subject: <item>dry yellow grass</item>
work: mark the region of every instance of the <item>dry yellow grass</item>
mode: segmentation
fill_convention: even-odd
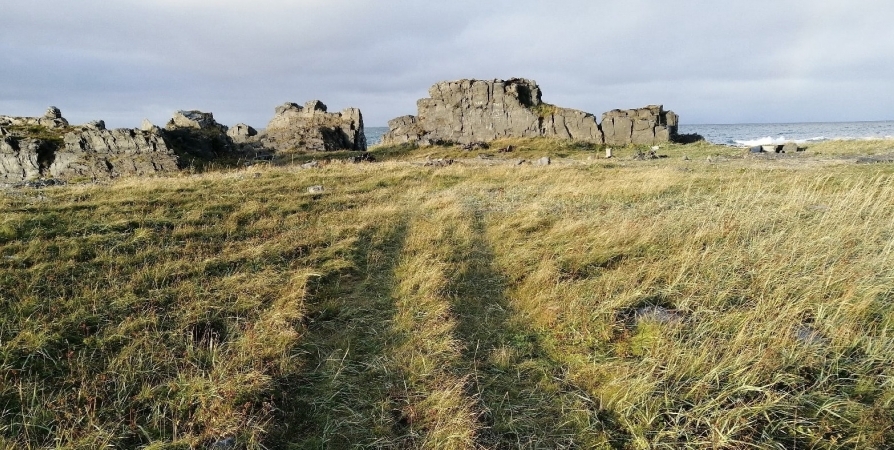
[[[751,158],[739,150],[704,145],[667,147],[665,160],[631,161],[634,149],[621,149],[608,161],[596,149],[536,141],[515,142],[518,157],[565,155],[546,167],[471,159],[446,167],[422,167],[423,157],[468,157],[457,149],[381,150],[403,161],[353,165],[334,163],[320,169],[264,168],[86,186],[0,191],[0,448],[202,448],[231,437],[239,448],[888,448],[894,443],[894,256],[894,165],[856,163],[857,154],[887,154],[887,142],[829,145],[782,158]],[[310,185],[324,185],[323,194],[307,193]]]

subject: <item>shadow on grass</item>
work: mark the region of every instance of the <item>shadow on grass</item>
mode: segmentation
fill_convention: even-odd
[[[391,410],[387,405],[390,386],[395,383],[394,374],[387,369],[386,352],[389,345],[389,319],[395,314],[391,293],[395,284],[394,273],[407,231],[407,221],[402,220],[390,227],[372,228],[362,232],[352,250],[352,267],[323,276],[314,288],[308,303],[306,330],[301,347],[304,369],[299,375],[280,381],[276,426],[264,444],[271,448],[344,448],[360,446],[387,447],[400,440]]]
[[[471,214],[473,237],[466,248],[459,248],[453,260],[466,262],[452,279],[449,289],[454,295],[453,308],[459,322],[456,335],[467,344],[464,357],[471,373],[472,395],[478,398],[482,408],[482,431],[479,435],[479,445],[488,448],[583,448],[607,445],[614,448],[625,448],[629,438],[606,412],[598,411],[585,392],[564,381],[565,368],[549,356],[541,344],[541,337],[536,331],[515,322],[513,309],[506,295],[507,281],[495,265],[495,256],[486,236],[484,219],[478,214]]]

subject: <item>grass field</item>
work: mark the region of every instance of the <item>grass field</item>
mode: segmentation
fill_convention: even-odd
[[[699,144],[661,149],[664,159],[633,160],[634,149],[619,149],[611,160],[598,148],[547,141],[514,141],[515,152],[483,159],[454,148],[377,149],[378,164],[331,163],[315,169],[258,166],[163,178],[121,180],[108,184],[0,190],[0,448],[297,449],[340,448],[450,449],[491,448],[891,448],[894,440],[894,163],[861,164],[858,156],[894,153],[891,141],[823,143],[796,155],[753,157],[738,150]],[[516,164],[515,158],[532,160],[552,154],[551,166]],[[427,158],[459,159],[447,167],[423,166]]]

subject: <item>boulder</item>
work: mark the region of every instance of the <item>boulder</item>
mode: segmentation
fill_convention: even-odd
[[[94,120],[96,121],[91,121],[83,125],[82,128],[86,130],[94,130],[98,131],[101,130],[105,130],[106,128],[105,122],[102,120]]]
[[[800,151],[798,144],[794,142],[786,142],[782,147],[782,152],[785,153],[794,153]]]
[[[234,142],[239,143],[244,143],[249,141],[250,139],[258,134],[257,130],[246,124],[240,123],[228,129],[227,134]]]
[[[60,109],[54,106],[50,106],[45,113],[44,116],[38,119],[38,124],[50,128],[63,128],[69,126],[69,122],[63,117]]]
[[[281,152],[297,150],[323,151],[346,150],[365,151],[367,147],[362,115],[358,108],[348,108],[336,113],[329,113],[325,104],[318,100],[311,100],[302,107],[294,103],[288,102],[276,107],[274,116],[269,122],[265,131],[258,139],[264,147]]]
[[[50,106],[45,113],[43,117],[49,119],[61,119],[62,117],[61,110],[58,108],[54,106]]]
[[[50,176],[60,179],[83,178],[97,180],[109,179],[121,176],[138,176],[178,171],[178,159],[160,135],[135,129],[115,129],[113,130],[87,130],[65,134],[63,147],[57,150],[52,156],[47,172]]]

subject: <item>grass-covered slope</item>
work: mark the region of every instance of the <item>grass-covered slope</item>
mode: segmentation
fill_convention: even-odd
[[[407,161],[352,165],[335,163],[319,169],[270,168],[35,190],[9,190],[0,193],[0,448],[209,448],[216,442],[242,448],[885,448],[894,445],[894,169],[889,164],[860,164],[812,155],[776,160],[716,157],[734,151],[705,146],[672,148],[664,160],[586,159],[598,153],[526,142],[532,155],[550,150],[572,157],[545,167],[474,161],[433,168],[407,162],[424,156],[462,156],[452,149],[420,149],[401,156]],[[886,152],[884,143],[861,144],[860,151]],[[831,143],[822,153],[847,153]],[[307,193],[311,185],[324,185],[322,194]]]

